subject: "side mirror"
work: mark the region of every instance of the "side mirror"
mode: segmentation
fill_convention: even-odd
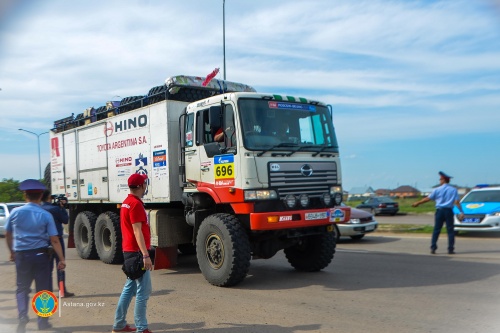
[[[213,156],[221,154],[221,147],[219,143],[217,142],[211,142],[213,143],[208,143],[204,145],[204,148],[208,158],[214,157]]]

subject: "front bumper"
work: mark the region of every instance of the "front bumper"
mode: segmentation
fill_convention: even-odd
[[[350,223],[338,223],[337,226],[341,237],[342,236],[351,236],[362,235],[368,233],[374,232],[378,227],[378,222],[376,221],[372,221],[374,222],[362,223],[358,223],[354,224]]]
[[[250,213],[250,230],[277,230],[309,227],[326,225],[330,225],[334,223],[341,223],[350,219],[350,207],[333,207],[335,208],[330,208],[307,210],[300,210],[276,212]]]
[[[458,220],[458,219],[455,215],[454,220],[454,231],[464,231],[485,232],[493,232],[491,231],[500,232],[500,216],[495,216],[487,215],[478,223],[464,223]]]

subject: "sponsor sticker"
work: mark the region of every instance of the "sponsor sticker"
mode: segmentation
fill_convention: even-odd
[[[158,151],[153,151],[153,167],[155,168],[162,167],[166,166],[167,163],[166,158],[166,150],[160,150]]]
[[[330,222],[343,222],[345,218],[345,213],[340,209],[330,209]]]
[[[229,187],[235,185],[235,176],[234,159],[234,155],[230,154],[220,155],[214,156],[214,169],[215,187]]]

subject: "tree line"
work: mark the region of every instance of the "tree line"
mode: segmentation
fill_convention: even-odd
[[[8,179],[4,177],[0,183],[0,202],[15,202],[24,201],[23,192],[19,190],[20,181],[16,180],[12,178]],[[50,163],[45,167],[44,179],[39,180],[46,185],[49,190],[51,188],[50,179],[51,181],[50,175]]]

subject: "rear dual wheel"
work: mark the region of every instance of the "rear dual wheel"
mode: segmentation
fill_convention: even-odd
[[[98,257],[95,242],[95,233],[96,215],[89,211],[83,211],[76,216],[74,228],[74,237],[75,245],[78,255],[83,259],[97,259]]]
[[[111,264],[118,264],[123,262],[122,239],[119,214],[109,211],[99,215],[96,221],[95,234],[96,249],[99,257],[104,263]]]

